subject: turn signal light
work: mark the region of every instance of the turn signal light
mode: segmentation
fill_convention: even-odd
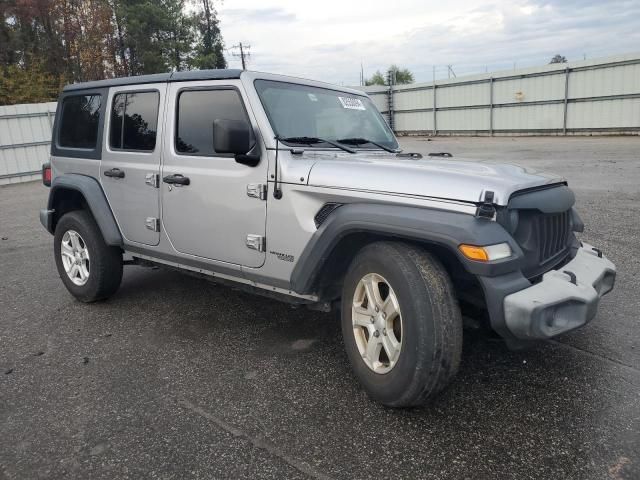
[[[468,259],[476,261],[485,262],[497,260],[509,257],[513,254],[508,243],[502,243],[500,244],[485,246],[478,246],[462,244],[458,247],[461,253]]]
[[[469,259],[479,261],[485,262],[490,260],[487,253],[483,247],[476,246],[463,244],[459,246],[459,250],[463,253],[463,255]]]

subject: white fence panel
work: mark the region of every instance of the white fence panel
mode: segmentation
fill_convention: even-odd
[[[433,91],[430,89],[424,89],[422,90],[415,90],[405,91],[399,90],[394,93],[394,101],[395,109],[400,111],[407,110],[427,109],[433,107]]]
[[[488,108],[475,108],[477,109],[446,110],[439,113],[437,119],[437,130],[446,132],[451,131],[474,132],[477,130],[483,131],[489,129],[489,123]]]
[[[370,97],[375,106],[377,107],[379,111],[385,111],[387,108],[387,102],[386,93],[383,94],[373,95]]]
[[[559,130],[563,128],[563,104],[551,104],[549,105],[515,106],[495,109],[494,114],[494,130],[499,132],[512,131],[514,130],[533,133],[548,130]]]
[[[618,95],[628,95],[640,93],[640,63],[632,64],[573,72],[570,77],[569,88],[569,98],[583,98]]]
[[[395,128],[399,131],[410,131],[426,133],[433,129],[433,114],[430,112],[417,111],[417,112],[395,113]]]
[[[623,99],[589,102],[581,102],[573,103],[568,105],[568,115],[569,121],[568,128],[573,129],[588,129],[596,131],[600,129],[623,129],[630,124],[640,125],[640,98]]]
[[[558,74],[519,78],[507,80],[499,80],[494,82],[494,104],[507,104],[517,102],[534,102],[552,100],[561,100],[564,98],[565,82],[565,75],[562,73]]]
[[[42,164],[48,161],[50,148],[51,131],[55,114],[56,102],[49,103],[0,106],[0,185],[39,179]]]
[[[486,105],[490,102],[490,86],[488,82],[483,83],[466,84],[458,85],[454,84],[448,85],[443,85],[436,88],[436,103],[438,108]],[[429,94],[433,94],[432,89]]]

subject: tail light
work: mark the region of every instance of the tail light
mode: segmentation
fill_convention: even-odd
[[[51,185],[52,177],[51,164],[49,163],[45,163],[42,167],[42,181],[45,186],[50,187]]]

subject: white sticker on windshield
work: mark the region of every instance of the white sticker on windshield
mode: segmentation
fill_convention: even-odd
[[[343,108],[357,110],[366,110],[364,104],[361,100],[357,98],[347,97],[339,97],[338,98]]]
[[[316,102],[318,101],[318,99],[316,95],[312,93],[308,93],[308,97],[311,101]]]

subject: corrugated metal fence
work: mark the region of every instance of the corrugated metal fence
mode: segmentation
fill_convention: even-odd
[[[398,85],[390,89],[383,86],[362,87],[370,96],[380,111],[386,116],[394,130],[399,133],[436,135],[459,134],[479,135],[514,134],[640,133],[640,54],[636,54],[517,70],[491,73],[420,84]]]
[[[31,104],[7,106],[0,106],[0,185],[38,179],[40,178],[42,164],[48,161],[50,148],[51,134],[51,129],[55,115],[56,103]]]

